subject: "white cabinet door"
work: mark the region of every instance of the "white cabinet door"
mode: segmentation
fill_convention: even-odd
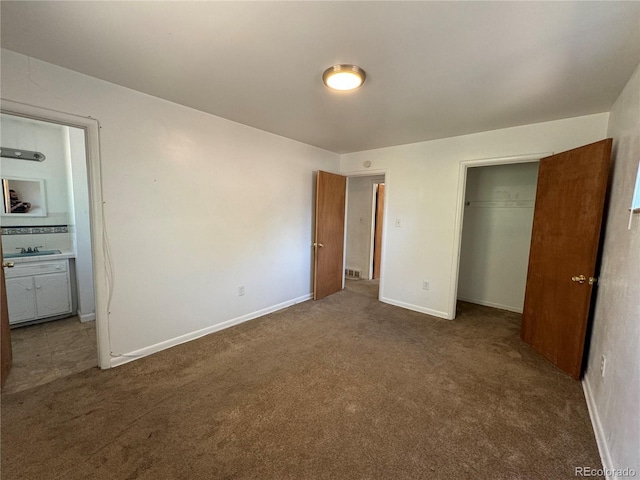
[[[10,278],[6,279],[7,298],[10,322],[12,324],[33,319],[37,317],[35,293],[33,277],[25,277],[21,278]]]
[[[47,317],[71,312],[71,303],[69,287],[68,274],[66,273],[60,273],[44,275],[39,275],[34,278],[36,296],[37,312],[37,317]]]

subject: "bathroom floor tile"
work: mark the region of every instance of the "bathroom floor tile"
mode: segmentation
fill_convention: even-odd
[[[13,393],[25,390],[98,366],[95,327],[95,322],[89,322],[81,323],[77,316],[71,318],[18,328],[11,330],[11,334],[13,357],[13,365],[3,389],[3,393]]]
[[[92,346],[94,351],[96,349],[95,345],[90,344],[90,338],[86,332],[82,330],[73,331],[62,333],[59,332],[51,335],[47,335],[47,339],[51,353],[64,353],[72,351],[84,349]]]

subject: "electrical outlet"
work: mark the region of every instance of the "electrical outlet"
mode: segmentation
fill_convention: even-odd
[[[245,287],[246,286],[242,285],[238,287],[238,295],[240,296],[244,296],[245,294]]]
[[[429,290],[430,286],[429,282],[427,281],[423,281],[422,286],[423,289],[425,290]]]
[[[395,226],[399,228],[400,227],[402,226],[402,223],[400,218],[397,218],[395,224]]]
[[[605,355],[602,355],[601,358],[600,371],[601,369],[601,376],[603,377],[605,376],[606,364],[606,359]]]

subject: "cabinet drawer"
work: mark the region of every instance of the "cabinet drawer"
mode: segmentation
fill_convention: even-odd
[[[66,272],[68,262],[64,259],[59,261],[50,261],[33,263],[15,264],[15,266],[11,268],[5,268],[5,274],[6,278],[13,278],[17,277],[41,275],[42,274],[59,273]]]

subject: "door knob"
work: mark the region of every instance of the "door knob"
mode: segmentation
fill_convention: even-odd
[[[584,275],[580,275],[578,276],[574,276],[570,279],[574,282],[576,282],[582,284],[587,280],[585,276]]]
[[[14,262],[4,262],[3,261],[2,266],[8,268],[13,268],[14,266]]]
[[[325,246],[321,243],[316,243],[314,242],[313,246],[316,247],[323,247]]]

